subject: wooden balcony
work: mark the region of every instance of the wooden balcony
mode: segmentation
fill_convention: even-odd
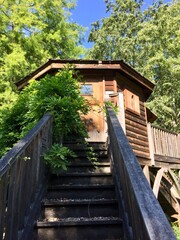
[[[160,128],[155,127],[150,124],[148,124],[148,131],[149,143],[150,151],[151,165],[158,167],[162,167],[174,169],[180,169],[180,134],[173,133]]]

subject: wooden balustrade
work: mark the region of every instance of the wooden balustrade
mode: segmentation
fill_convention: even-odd
[[[110,141],[110,147],[112,162],[113,172],[117,191],[117,195],[120,203],[122,198],[123,200],[121,206],[128,215],[124,215],[124,221],[126,229],[130,229],[128,239],[134,239],[145,240],[143,239],[155,240],[164,239],[162,240],[176,239],[169,223],[168,222],[166,217],[153,193],[148,182],[147,181],[127,139],[123,131],[117,118],[112,109],[108,108],[108,117],[107,117],[109,137]]]
[[[171,167],[171,168],[180,169],[180,135],[175,133],[169,132],[165,130],[155,127],[150,124],[148,124],[148,134],[149,138],[150,154],[152,162],[152,165],[156,165],[158,162],[158,166],[163,167],[165,165]]]
[[[19,239],[25,240],[29,238],[29,234],[33,227],[33,223],[40,207],[40,201],[44,191],[46,178],[45,173],[45,167],[42,158],[42,156],[46,149],[50,148],[52,141],[52,115],[45,115],[33,129],[23,138],[4,156],[0,160],[0,239],[6,240]]]

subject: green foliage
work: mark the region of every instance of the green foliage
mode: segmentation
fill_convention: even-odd
[[[67,170],[67,168],[69,164],[68,158],[71,157],[76,157],[75,153],[72,151],[67,147],[57,144],[53,144],[50,150],[47,151],[44,156],[45,163],[48,165],[53,173],[58,173],[58,170]]]
[[[105,103],[104,110],[106,114],[107,112],[107,107],[111,107],[116,114],[118,114],[118,106],[116,106],[110,101],[106,101]]]
[[[180,240],[180,227],[176,224],[172,224],[172,227],[173,229],[177,240]]]
[[[32,80],[28,86],[20,93],[16,101],[13,106],[5,111],[1,120],[0,131],[0,155],[4,154],[7,148],[12,147],[14,143],[26,134],[41,118],[45,113],[49,112],[53,114],[54,118],[54,142],[62,142],[62,138],[70,133],[76,133],[83,137],[87,137],[85,126],[81,119],[80,114],[87,114],[89,107],[88,103],[85,100],[80,94],[79,90],[78,77],[77,73],[75,71],[74,67],[70,66],[60,71],[56,76],[50,76],[48,75],[39,81]],[[73,77],[76,73],[76,79]]]
[[[66,59],[79,57],[84,53],[84,49],[81,44],[83,38],[84,30],[82,27],[75,23],[73,23],[70,17],[72,9],[75,7],[76,1],[74,0],[26,0],[17,1],[13,0],[7,0],[3,1],[0,1],[0,93],[2,87],[6,84],[13,83],[17,81],[34,70],[49,59],[54,58]],[[0,104],[7,104],[7,102],[12,101],[14,97],[7,90],[4,94],[4,96],[0,96]]]
[[[91,148],[87,142],[85,143],[86,147],[85,145],[85,149],[87,156],[87,158],[92,164],[97,165],[98,164],[98,160],[97,155],[94,150],[92,146]]]
[[[180,21],[180,16],[179,12],[180,6],[180,1],[176,0],[165,4],[161,0],[152,2],[154,3],[148,9],[142,10],[142,6],[146,2],[142,0],[137,1],[133,0],[124,1],[122,0],[113,0],[115,1],[105,0],[109,16],[103,19],[94,23],[90,32],[89,41],[94,42],[94,46],[89,52],[87,58],[98,59],[110,59],[115,60],[122,59],[157,85],[150,100],[149,106],[158,117],[157,124],[170,130],[180,132],[180,98],[179,100],[180,92],[180,43],[180,33],[179,29]]]
[[[83,50],[82,46],[79,46],[82,36],[83,28],[76,24],[70,21],[71,10],[75,7],[75,1],[71,0],[53,0],[55,1],[47,0],[25,0],[17,1],[11,0],[0,2],[0,20],[1,24],[0,28],[1,38],[0,43],[1,53],[0,58],[1,66],[0,73],[4,72],[4,76],[7,80],[9,77],[12,81],[16,81],[21,77],[34,69],[49,58],[71,58],[79,56],[82,54]]]

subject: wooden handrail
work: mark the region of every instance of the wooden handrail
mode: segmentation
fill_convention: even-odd
[[[157,240],[164,239],[162,240],[176,239],[173,232],[171,227],[166,217],[153,193],[144,175],[136,157],[133,152],[131,147],[125,135],[115,114],[112,109],[108,108],[108,114],[107,118],[110,143],[110,148],[112,160],[113,171],[117,192],[118,198],[123,200],[122,206],[128,217],[124,216],[124,221],[127,229],[127,225],[128,223],[133,231],[129,231],[129,235],[128,239],[137,239],[142,240],[146,239],[153,240]]]
[[[44,192],[46,176],[45,175],[45,167],[42,158],[43,153],[52,145],[52,116],[47,114],[43,117],[33,129],[23,138],[4,156],[0,160],[0,239],[12,239],[25,240],[30,236],[28,236],[33,227],[33,223],[40,207],[40,201]]]
[[[148,124],[148,131],[150,147],[150,151],[152,154],[153,155],[159,155],[174,158],[180,158],[180,135],[175,133],[170,132],[160,128],[152,126],[151,124]]]

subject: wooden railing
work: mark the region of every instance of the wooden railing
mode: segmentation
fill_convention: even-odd
[[[29,238],[29,234],[32,230],[34,220],[40,208],[40,200],[44,193],[46,177],[45,174],[45,167],[42,158],[44,151],[51,146],[52,132],[52,115],[45,115],[33,129],[9,151],[5,156],[0,159],[0,239],[7,240],[25,240]]]
[[[157,164],[155,162],[156,160],[160,162],[166,162],[170,164],[174,164],[174,165],[173,168],[179,168],[178,165],[176,167],[175,163],[180,165],[180,135],[175,133],[172,133],[162,129],[155,127],[154,127],[150,124],[148,124],[148,132],[150,149],[150,153],[152,161],[152,165],[153,165]]]
[[[128,239],[137,239],[142,240],[146,239],[151,240],[157,240],[164,239],[162,240],[176,239],[173,232],[171,227],[166,217],[153,193],[148,182],[147,181],[127,139],[114,112],[108,107],[108,114],[107,118],[110,143],[110,147],[112,162],[113,172],[115,180],[119,202],[124,210],[127,214],[124,217],[125,228],[130,229]],[[121,203],[121,199],[123,199],[122,205]]]

